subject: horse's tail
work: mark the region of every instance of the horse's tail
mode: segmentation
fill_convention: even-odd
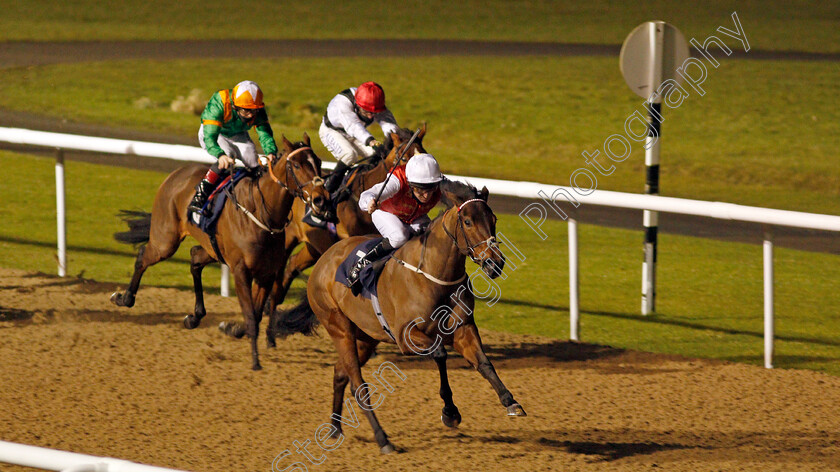
[[[308,297],[304,294],[303,298],[299,304],[291,309],[279,312],[274,328],[275,334],[282,337],[286,337],[292,334],[299,333],[306,335],[313,335],[319,323],[318,319],[312,310],[309,303]]]
[[[148,243],[150,236],[151,218],[151,214],[142,211],[122,210],[118,215],[129,227],[129,231],[125,232],[118,232],[114,234],[114,238],[118,241],[123,243],[136,245]]]

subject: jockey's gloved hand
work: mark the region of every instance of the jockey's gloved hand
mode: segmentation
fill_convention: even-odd
[[[223,154],[218,159],[218,165],[219,169],[225,170],[234,168],[235,163],[235,159]]]

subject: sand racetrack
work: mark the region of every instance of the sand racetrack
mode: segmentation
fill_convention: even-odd
[[[227,338],[215,328],[220,320],[240,318],[237,301],[208,295],[208,317],[198,330],[183,330],[180,319],[193,308],[191,292],[142,286],[134,309],[116,308],[107,301],[116,285],[0,269],[0,412],[0,439],[195,471],[271,471],[273,459],[288,448],[293,454],[278,463],[278,472],[300,459],[311,470],[513,470],[817,470],[840,469],[840,437],[837,408],[840,403],[840,378],[808,371],[766,370],[759,367],[642,353],[536,337],[484,332],[485,346],[503,380],[530,416],[509,420],[488,383],[456,355],[450,356],[450,381],[464,421],[456,431],[441,425],[438,373],[432,360],[399,356],[393,346],[383,346],[365,370],[369,382],[371,368],[392,360],[406,376],[405,382],[391,376],[395,391],[386,395],[376,413],[400,454],[380,456],[367,421],[356,406],[360,427],[345,427],[346,439],[329,453],[314,445],[314,430],[329,419],[334,349],[329,337],[290,337],[271,351],[261,346],[264,370],[252,373],[246,342]],[[325,460],[315,466],[296,453],[294,443],[307,441],[314,458]],[[2,464],[3,471],[29,470]]]

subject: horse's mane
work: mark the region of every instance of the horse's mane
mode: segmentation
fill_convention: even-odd
[[[413,132],[406,128],[398,128],[397,135],[403,143],[409,140],[413,134]],[[386,155],[392,151],[394,147],[394,143],[389,133],[385,136],[384,147]]]
[[[459,181],[451,180],[444,178],[440,185],[441,197],[441,202],[446,206],[446,210],[441,210],[432,221],[433,222],[441,218],[447,210],[468,200],[476,198],[480,198],[480,193],[473,185]],[[432,224],[428,224],[427,231],[431,228]]]
[[[445,179],[440,183],[441,197],[441,201],[446,205],[448,209],[455,205],[459,205],[464,202],[471,199],[480,198],[480,192],[473,185],[459,181],[453,180]]]

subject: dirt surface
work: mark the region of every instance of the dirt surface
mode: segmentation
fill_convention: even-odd
[[[327,453],[314,444],[315,430],[329,419],[335,352],[329,337],[290,337],[273,350],[262,348],[264,371],[251,372],[247,343],[225,337],[215,327],[221,319],[239,319],[237,301],[207,295],[208,317],[196,331],[183,330],[180,320],[192,308],[192,293],[169,289],[142,287],[134,309],[117,308],[107,301],[115,285],[0,269],[0,385],[0,439],[195,471],[270,471],[273,459],[287,449],[293,454],[279,462],[277,471],[306,458],[295,453],[294,442],[313,441],[307,447],[320,465],[307,464],[309,470],[526,470],[543,471],[662,470],[677,471],[736,470],[840,470],[840,434],[837,430],[840,378],[809,371],[767,370],[753,366],[636,352],[536,337],[483,332],[486,348],[500,376],[530,416],[508,419],[488,383],[456,355],[450,358],[450,380],[464,421],[456,431],[441,425],[438,374],[431,360],[398,356],[393,346],[383,346],[364,372],[372,382],[371,369],[389,360],[407,377],[384,374],[396,389],[385,393],[376,413],[400,453],[381,456],[358,406],[354,406],[360,426],[345,428],[345,441]],[[3,471],[29,470],[3,465]]]

